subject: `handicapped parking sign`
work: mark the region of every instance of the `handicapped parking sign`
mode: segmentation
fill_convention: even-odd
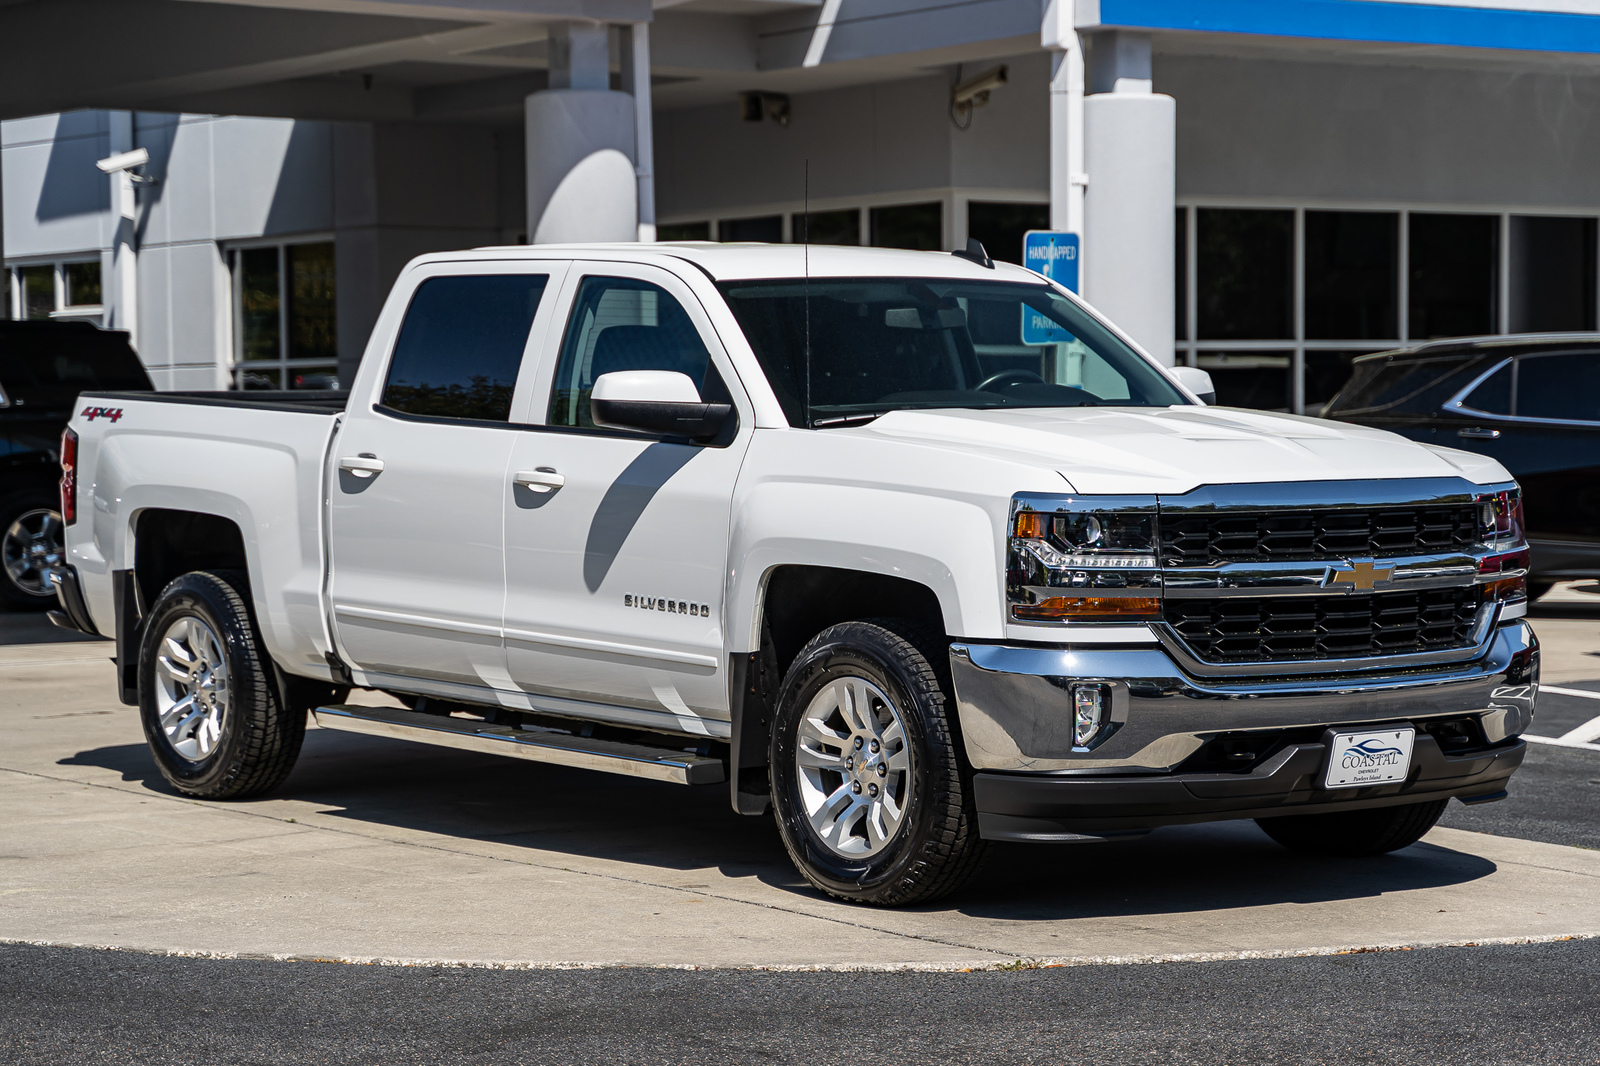
[[[1078,291],[1080,238],[1078,234],[1063,231],[1031,230],[1025,234],[1023,264],[1074,292]],[[1042,345],[1073,342],[1073,335],[1042,313],[1024,304],[1023,308],[1022,341],[1025,345]]]

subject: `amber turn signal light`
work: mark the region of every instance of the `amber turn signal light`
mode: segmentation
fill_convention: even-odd
[[[1012,606],[1013,618],[1030,621],[1146,619],[1160,617],[1160,600],[1156,597],[1109,597],[1088,596],[1084,597],[1049,597],[1036,604]]]

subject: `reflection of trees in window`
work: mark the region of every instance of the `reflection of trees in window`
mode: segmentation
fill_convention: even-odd
[[[445,385],[415,384],[394,381],[386,387],[383,398],[385,405],[412,414],[425,416],[500,421],[505,421],[509,418],[513,389],[512,385],[495,381],[485,375],[474,375],[466,387],[456,381]]]
[[[290,246],[285,249],[288,275],[289,345],[288,357],[292,359],[309,358],[335,359],[337,355],[334,245],[330,242]]]

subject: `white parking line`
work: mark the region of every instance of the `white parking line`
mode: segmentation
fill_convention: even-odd
[[[1571,742],[1592,742],[1600,739],[1600,715],[1565,733],[1558,739]]]
[[[1526,741],[1546,745],[1590,750],[1600,752],[1600,744],[1575,741],[1561,738],[1551,738],[1528,734],[1523,734],[1522,739]]]
[[[1571,696],[1600,700],[1600,692],[1581,690],[1545,685],[1541,685],[1538,691],[1553,693],[1560,695]]]

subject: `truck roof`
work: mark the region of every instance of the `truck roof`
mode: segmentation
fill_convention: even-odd
[[[635,261],[658,254],[689,261],[717,281],[785,277],[858,277],[863,276],[924,277],[1040,283],[1039,275],[1012,264],[996,261],[991,269],[953,253],[883,248],[787,244],[694,242],[663,242],[655,243],[603,243],[575,245],[519,245],[482,248],[422,256],[416,262],[564,258]]]

